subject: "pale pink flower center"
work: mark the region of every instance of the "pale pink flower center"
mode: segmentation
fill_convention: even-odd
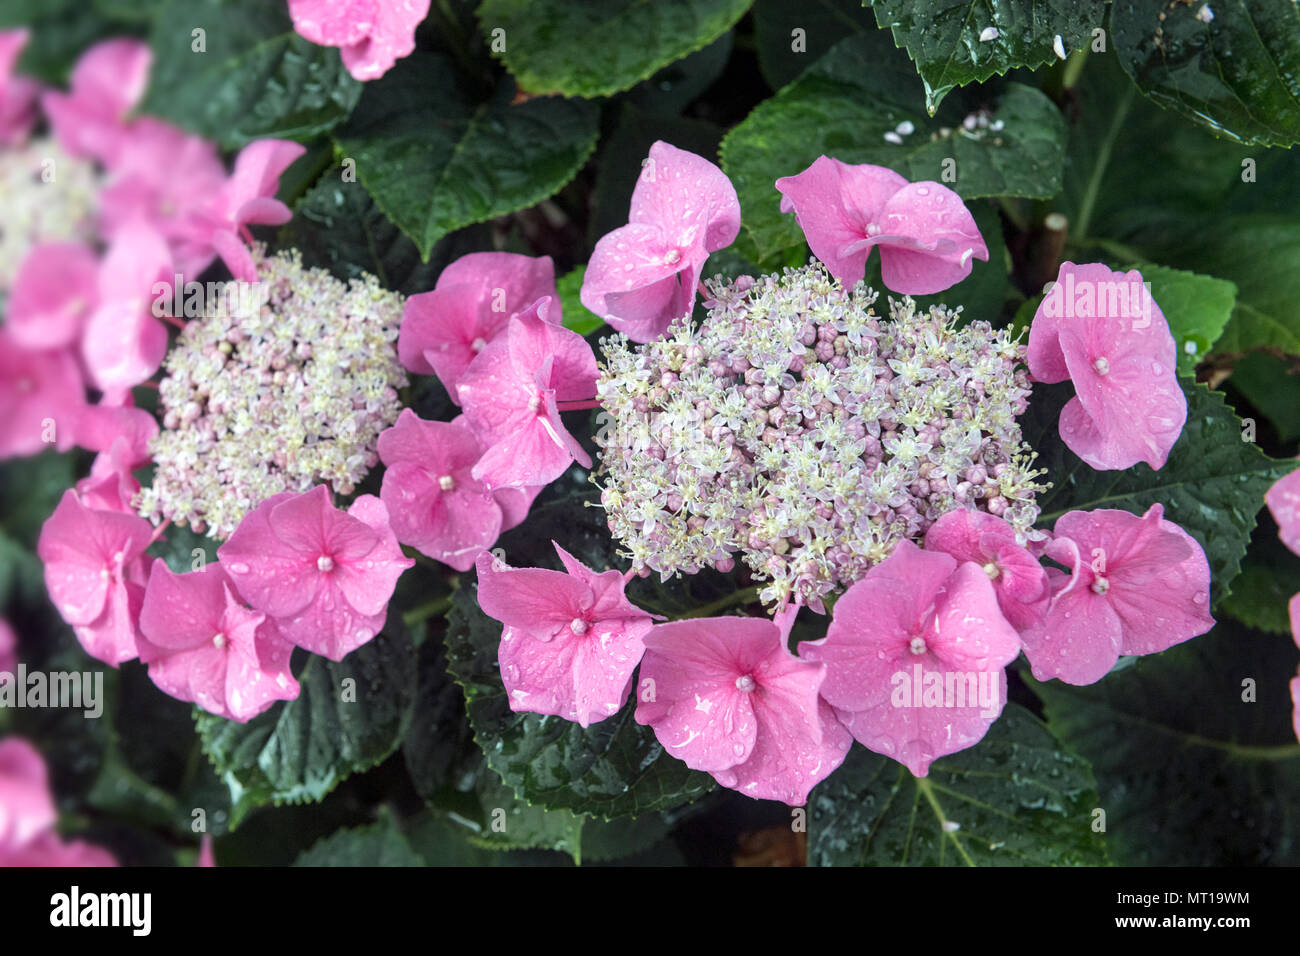
[[[224,634],[218,633],[212,639],[213,646],[219,649],[225,647],[227,639]]]
[[[470,347],[476,353],[480,352],[484,348],[486,347],[486,342],[482,337],[478,337],[473,340]]]
[[[443,475],[438,478],[438,484],[441,490],[445,492],[449,492],[455,490],[455,481],[452,475]]]
[[[588,622],[581,618],[574,618],[570,625],[570,629],[574,635],[583,635],[588,631],[589,627]]]
[[[327,555],[323,555],[318,558],[317,564],[318,570],[324,573],[330,572],[335,568],[335,563],[332,557]]]
[[[1104,356],[1103,356],[1096,359],[1094,363],[1094,367],[1099,375],[1107,375],[1110,369],[1108,359]]]
[[[1109,587],[1109,583],[1106,578],[1097,576],[1091,586],[1093,592],[1100,595],[1108,593]]]
[[[744,675],[737,678],[736,683],[737,689],[746,692],[751,692],[756,688],[756,683],[751,675]]]
[[[989,578],[995,580],[1000,576],[1000,570],[995,562],[989,562],[983,566],[983,570],[987,574]]]
[[[926,653],[927,649],[927,645],[924,639],[920,636],[916,636],[911,639],[909,646],[910,651],[915,655],[920,655]]]
[[[675,264],[680,261],[681,257],[680,251],[674,248],[669,250],[665,255],[664,260],[666,264]]]

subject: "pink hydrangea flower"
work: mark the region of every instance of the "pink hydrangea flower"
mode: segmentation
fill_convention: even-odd
[[[220,564],[210,564],[187,574],[174,574],[162,560],[154,562],[140,616],[140,655],[154,684],[173,697],[195,704],[213,714],[242,723],[268,709],[276,700],[294,700],[300,692],[289,666],[293,647],[264,614],[249,610],[235,595],[234,584]]]
[[[149,443],[158,435],[160,428],[157,418],[147,411],[134,407],[132,396],[128,392],[123,398],[123,403],[116,405],[87,405],[82,408],[73,425],[75,441],[78,446],[101,454],[110,451],[122,441],[121,461],[129,471],[150,461]]]
[[[1209,611],[1210,569],[1202,547],[1178,525],[1164,519],[1162,505],[1155,504],[1141,517],[1126,511],[1105,509],[1064,514],[1057,522],[1045,555],[1071,569],[1069,574],[1051,568],[1047,571],[1054,591],[1050,609],[1043,622],[1022,632],[1022,640],[1035,677],[1041,681],[1054,677],[1075,685],[1094,684],[1116,664],[1119,656],[1152,654],[1207,632],[1215,623]]]
[[[1300,471],[1293,471],[1273,485],[1266,494],[1265,499],[1271,512],[1279,527],[1279,536],[1284,545],[1294,552],[1300,555]]]
[[[1062,263],[1056,284],[1041,303],[1030,328],[1026,361],[1033,377],[1049,384],[1071,378],[1077,393],[1062,410],[1058,428],[1065,444],[1085,462],[1097,470],[1126,469],[1143,460],[1154,469],[1162,468],[1186,421],[1187,403],[1176,377],[1176,345],[1165,318],[1145,287],[1140,272],[1118,273],[1099,263],[1080,265]]]
[[[1003,615],[1018,631],[1042,620],[1050,602],[1050,591],[1046,572],[1036,557],[1018,541],[1015,530],[1004,520],[987,512],[956,510],[943,515],[926,533],[924,544],[926,550],[943,552],[962,562],[969,561],[980,565],[992,582]]]
[[[241,596],[255,609],[274,619],[284,637],[298,646],[336,661],[374,638],[385,625],[387,606],[400,575],[415,563],[404,557],[390,524],[388,511],[380,499],[364,494],[345,512],[336,509],[324,484],[302,494],[284,493],[270,498],[248,515],[218,553],[221,563],[235,583]]]
[[[904,763],[915,776],[927,776],[931,761],[977,744],[1005,706],[1005,667],[1020,654],[1020,638],[1002,614],[990,579],[980,565],[938,552],[924,551],[908,541],[901,541],[887,559],[874,567],[839,598],[825,639],[799,645],[800,657],[825,663],[828,672],[820,692],[855,738],[869,749]]]
[[[596,573],[553,542],[566,572],[535,568],[511,569],[485,551],[478,557],[478,602],[485,613],[505,624],[499,651],[499,664],[512,711],[557,715],[586,727],[618,712],[628,698],[633,672],[643,656],[642,640],[654,623],[651,615],[629,603],[624,593],[627,577],[615,570]]]
[[[548,297],[553,301],[545,319],[555,325],[562,325],[561,303],[556,293],[552,260],[545,256],[537,258],[509,253],[469,253],[447,266],[441,273],[434,290],[407,298],[398,344],[400,360],[405,368],[417,374],[436,374],[454,401],[458,401],[456,386],[475,357],[507,327],[510,318],[541,298]]]
[[[35,245],[22,262],[11,289],[5,328],[16,344],[25,349],[59,349],[73,345],[79,338],[86,318],[96,305],[99,260],[90,248],[78,242],[52,242]]]
[[[363,82],[379,78],[394,66],[397,60],[410,55],[415,49],[415,31],[428,14],[430,0],[289,0],[289,10],[296,31],[307,40],[320,45],[340,47],[343,63],[354,78]]]
[[[100,453],[93,461],[90,474],[76,483],[76,491],[80,500],[90,509],[136,515],[131,503],[141,487],[133,475],[129,462],[132,456],[128,439],[119,437],[108,451]]]
[[[77,421],[85,404],[85,391],[78,362],[69,350],[31,351],[23,349],[13,342],[7,330],[0,327],[0,459],[33,455],[51,447],[61,451],[68,451],[75,442],[73,422]]]
[[[659,140],[653,145],[633,193],[628,224],[609,233],[597,243],[586,271],[580,297],[582,304],[635,342],[648,342],[660,336],[672,321],[692,312],[702,269],[709,254],[733,243],[741,227],[739,200],[729,179],[713,162]]]
[[[208,245],[219,254],[236,280],[256,281],[257,275],[251,252],[239,235],[251,224],[279,226],[292,219],[292,212],[285,204],[275,198],[281,174],[306,151],[304,146],[294,142],[281,140],[262,140],[250,144],[242,150],[236,159],[234,171],[213,200],[201,213],[195,233],[188,238],[198,246]]]
[[[57,815],[50,789],[45,761],[32,745],[19,738],[11,737],[0,741],[0,867],[112,867],[118,863],[109,851],[78,841],[63,843],[55,829]]]
[[[502,529],[502,508],[472,472],[483,451],[472,431],[461,423],[423,421],[409,409],[404,409],[395,425],[380,435],[377,449],[386,469],[380,495],[390,514],[398,541],[460,571],[467,571],[482,550],[492,545]]]
[[[39,93],[39,86],[28,78],[14,75],[13,70],[30,37],[27,29],[0,30],[0,147],[16,145],[24,141],[36,119],[36,105]]]
[[[91,158],[110,164],[115,158],[125,131],[124,121],[128,113],[139,103],[148,85],[152,54],[146,43],[130,38],[112,38],[99,43],[87,50],[79,59],[72,72],[69,93],[49,90],[42,98],[42,105],[60,146],[73,156]]]
[[[143,117],[131,123],[110,166],[109,181],[100,196],[99,226],[105,235],[112,236],[125,225],[143,219],[163,235],[174,253],[175,272],[196,278],[211,264],[216,254],[211,241],[213,225],[203,212],[227,187],[227,174],[214,144],[155,118]]]
[[[147,520],[134,515],[88,508],[70,488],[43,527],[36,550],[44,565],[45,580],[51,600],[73,630],[88,654],[113,666],[137,656],[138,619],[151,560],[144,553],[155,537]]]
[[[901,294],[920,295],[944,291],[970,274],[973,258],[988,261],[988,249],[969,211],[956,193],[935,181],[912,183],[888,168],[866,164],[850,165],[822,155],[804,173],[776,180],[776,188],[782,195],[781,212],[793,211],[814,255],[847,287],[864,279],[866,262],[874,246],[881,248],[881,278],[886,287]]]
[[[580,335],[546,321],[552,299],[541,299],[509,321],[508,330],[483,349],[464,374],[458,387],[465,420],[487,448],[472,474],[489,488],[542,486],[560,476],[574,460],[589,468],[592,460],[562,424],[558,403],[592,401],[596,391],[597,365],[591,348]]]
[[[57,812],[49,789],[48,774],[44,760],[31,744],[19,738],[11,737],[0,740],[0,860],[54,827],[57,821]]]
[[[17,665],[17,638],[8,621],[0,618],[0,673],[15,673]]]
[[[99,304],[87,321],[81,351],[93,384],[105,393],[108,404],[122,404],[131,388],[148,379],[159,367],[166,352],[168,340],[166,328],[153,314],[154,285],[172,280],[172,258],[166,242],[158,232],[141,220],[119,229],[99,269],[97,285]]]
[[[801,660],[786,650],[786,635],[778,624],[758,618],[722,617],[685,620],[659,625],[644,639],[646,650],[640,673],[635,720],[651,726],[663,748],[693,769],[709,772],[721,785],[755,798],[780,800],[792,805],[805,804],[809,791],[841,764],[853,740],[818,693],[828,672],[824,665]]]

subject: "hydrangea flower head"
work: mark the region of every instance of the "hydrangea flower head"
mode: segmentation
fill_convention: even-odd
[[[320,269],[306,269],[295,252],[257,259],[267,301],[244,302],[235,283],[225,287],[224,304],[211,302],[205,316],[190,321],[167,357],[159,397],[164,429],[151,445],[157,468],[152,487],[141,493],[140,512],[157,522],[165,518],[221,538],[228,537],[247,513],[264,500],[283,492],[302,492],[324,482],[346,496],[378,462],[377,436],[395,421],[401,408],[397,390],[407,384],[394,347],[402,310],[401,296],[383,290],[372,276],[344,284]]]
[[[456,386],[475,357],[507,327],[510,318],[546,296],[552,299],[545,319],[558,326],[562,324],[562,307],[556,292],[552,260],[545,256],[536,258],[509,253],[488,252],[467,254],[444,268],[433,291],[412,296],[407,300],[399,340],[399,355],[406,370],[419,374],[436,374],[453,400],[459,402]]]
[[[288,667],[293,647],[263,614],[249,610],[236,596],[233,583],[221,565],[214,563],[187,574],[174,574],[162,560],[154,562],[140,615],[140,656],[153,682],[174,698],[194,703],[210,713],[243,723],[266,710],[277,700],[293,700],[299,695],[299,686]]]
[[[1292,472],[1274,484],[1265,495],[1268,507],[1279,527],[1279,538],[1293,552],[1300,554],[1300,470]]]
[[[1119,656],[1152,654],[1209,631],[1215,623],[1209,611],[1210,568],[1201,546],[1179,526],[1163,518],[1163,507],[1155,503],[1142,517],[1122,510],[1101,509],[1090,512],[1070,511],[1058,520],[1045,555],[1070,569],[1070,574],[1048,568],[1054,595],[1045,621],[1022,632],[1021,637],[1035,678],[1043,680],[1055,677],[1074,685],[1094,684],[1116,664]]]
[[[240,595],[254,608],[272,618],[285,638],[298,646],[336,661],[375,637],[385,624],[387,607],[399,576],[415,563],[404,556],[389,523],[388,511],[380,499],[367,495],[359,497],[345,513],[335,508],[324,485],[302,494],[287,493],[271,497],[246,517],[230,539],[217,550],[220,562],[235,583]]]
[[[740,229],[740,207],[734,187],[720,168],[702,157],[659,141],[652,146],[633,194],[628,224],[606,235],[596,244],[580,290],[582,304],[635,342],[649,342],[663,333],[671,321],[691,314],[700,277],[707,255],[733,243]]]
[[[502,507],[472,473],[483,451],[472,430],[458,422],[423,421],[409,409],[404,409],[395,425],[379,436],[378,452],[386,467],[380,496],[389,510],[397,540],[460,571],[467,571],[481,552],[497,539],[503,524]]]
[[[775,181],[782,195],[781,212],[793,211],[814,255],[848,288],[862,280],[872,247],[880,246],[882,283],[892,291],[910,295],[932,294],[949,288],[970,274],[973,258],[988,261],[988,249],[970,213],[956,192],[936,182],[911,183],[885,166],[850,165],[822,155],[805,172]]]
[[[799,645],[800,656],[827,665],[821,693],[853,736],[867,748],[904,763],[915,776],[925,776],[933,759],[970,747],[981,740],[1006,703],[1004,667],[1017,657],[1022,647],[1014,629],[1002,615],[988,575],[978,564],[902,542],[888,559],[870,571],[838,599],[826,638]]]
[[[589,468],[592,460],[562,424],[558,403],[591,399],[595,393],[597,372],[595,356],[583,337],[546,320],[553,300],[545,297],[510,319],[507,331],[480,352],[461,379],[458,389],[466,423],[475,431],[486,450],[472,473],[490,489],[506,487],[521,488],[546,484],[560,476],[574,460]]]
[[[344,65],[355,79],[363,82],[379,78],[395,65],[396,61],[411,54],[415,47],[415,30],[428,14],[430,0],[289,0],[289,10],[296,31],[307,40],[320,45],[340,47]]]
[[[558,715],[586,727],[618,712],[627,700],[633,672],[643,657],[643,639],[653,626],[652,616],[631,604],[624,595],[626,576],[615,570],[596,573],[553,542],[566,571],[562,572],[536,568],[511,569],[486,551],[478,557],[478,603],[485,613],[505,624],[499,651],[499,664],[512,710]]]
[[[720,784],[756,798],[781,800],[793,806],[805,803],[810,790],[841,764],[851,744],[851,737],[818,694],[827,672],[825,666],[798,659],[787,650],[781,628],[771,621],[756,618],[722,617],[685,620],[657,625],[645,639],[646,652],[640,672],[636,721],[651,726],[663,748],[693,769],[709,772]]]
[[[1030,328],[1027,359],[1031,374],[1040,381],[1051,383],[1071,379],[1077,392],[1062,410],[1058,427],[1064,443],[1084,461],[1097,470],[1126,469],[1143,460],[1155,470],[1162,468],[1186,421],[1187,403],[1176,377],[1176,346],[1166,320],[1136,270],[1121,274],[1097,263],[1082,265],[1066,262],[1061,265],[1057,281],[1041,303]]]
[[[90,656],[114,666],[137,656],[137,624],[149,562],[144,552],[154,539],[150,524],[137,516],[88,508],[70,488],[43,527],[36,550],[44,565],[45,581],[52,601]]]
[[[76,242],[88,244],[97,240],[96,213],[105,180],[93,163],[67,155],[52,139],[38,138],[5,152],[4,162],[0,162],[0,196],[4,196],[4,224],[0,231],[0,293],[9,290],[19,270],[33,248],[46,242]],[[51,170],[56,170],[56,185],[46,181]]]
[[[1036,472],[1015,417],[1026,410],[1027,376],[1016,368],[1024,349],[1007,335],[978,320],[958,330],[954,314],[941,307],[919,312],[911,299],[892,303],[888,318],[875,314],[875,294],[860,284],[848,293],[818,263],[783,275],[714,283],[712,308],[699,330],[684,322],[673,326],[670,336],[632,350],[619,338],[606,339],[598,395],[611,421],[595,438],[602,451],[603,502],[611,530],[624,544],[636,570],[694,573],[708,564],[728,571],[737,553],[760,579],[772,581],[761,596],[771,606],[791,599],[809,605],[857,580],[903,539],[920,540],[935,519],[955,509],[981,510],[1004,518],[1018,534],[1027,534],[1038,517]]]
[[[946,553],[962,562],[970,561],[980,565],[992,582],[1002,614],[1018,631],[1041,621],[1048,608],[1051,595],[1047,574],[1039,561],[1022,542],[1024,538],[1002,519],[986,513],[957,510],[940,517],[926,533],[924,547],[928,550]]]

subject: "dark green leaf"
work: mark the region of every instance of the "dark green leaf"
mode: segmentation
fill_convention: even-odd
[[[335,135],[345,157],[355,159],[358,176],[383,212],[413,239],[426,259],[439,238],[460,227],[523,209],[551,195],[571,180],[592,153],[597,139],[598,107],[585,101],[546,97],[512,105],[514,88],[503,82],[485,103],[475,99],[447,57],[418,53],[406,58],[381,79],[370,83],[351,121]]]
[[[1233,0],[1221,3],[1169,3],[1164,0],[1116,0],[1111,15],[1112,40],[1125,70],[1152,100],[1222,135],[1249,145],[1292,145],[1300,141],[1300,81],[1295,68],[1300,56],[1300,18],[1294,4],[1279,0]],[[1200,19],[1200,10],[1212,10],[1210,23]]]
[[[1292,633],[1288,610],[1289,600],[1300,592],[1300,558],[1283,545],[1270,522],[1257,529],[1240,573],[1233,583],[1232,592],[1218,606],[1219,610],[1232,616],[1250,627],[1276,634],[1288,635]]]
[[[1102,0],[908,0],[870,0],[880,27],[890,29],[897,44],[906,49],[925,83],[927,108],[932,114],[945,95],[955,87],[986,79],[1017,67],[1033,68],[1057,61],[1054,43],[1058,36],[1065,52],[1083,49],[1091,43],[1094,29],[1100,28],[1105,5]],[[990,27],[999,31],[996,39],[981,41],[981,34]]]
[[[673,62],[708,45],[733,26],[747,10],[753,0],[657,0],[653,4],[634,0],[604,0],[598,3],[567,0],[484,0],[479,9],[480,24],[488,41],[504,43],[500,56],[517,80],[521,89],[531,93],[591,97],[607,96],[629,88]]]
[[[586,266],[582,265],[557,280],[557,292],[563,306],[564,326],[585,337],[603,327],[606,323],[597,315],[587,310],[580,300],[581,287],[585,276]]]
[[[915,106],[914,78],[902,76],[881,57],[879,33],[847,38],[795,82],[759,106],[724,139],[721,150],[723,166],[738,190],[745,228],[764,260],[804,241],[793,214],[782,214],[775,179],[800,173],[822,154],[853,164],[868,163],[890,167],[912,181],[940,180],[966,199],[988,196],[1049,197],[1060,189],[1066,125],[1058,110],[1042,92],[1020,84],[1008,83],[990,122],[1002,121],[1006,128],[965,130],[959,117],[943,126],[922,116]],[[915,129],[899,146],[884,139],[905,121]]]
[[[1221,623],[1213,632],[1145,659],[1088,687],[1029,681],[1044,702],[1049,727],[1065,744],[1091,760],[1106,817],[1108,850],[1118,864],[1149,866],[1217,866],[1294,865],[1300,861],[1300,820],[1294,812],[1300,797],[1300,747],[1291,728],[1291,702],[1286,683],[1296,674],[1297,652],[1293,642]]]
[[[1104,839],[1091,829],[1092,811],[1098,804],[1094,778],[1086,761],[1065,751],[1041,723],[1022,707],[1011,702],[978,745],[934,762],[927,777],[917,779],[903,765],[855,745],[844,764],[810,794],[809,863],[822,866],[981,865],[1105,865]]]
[[[791,82],[841,40],[850,35],[876,32],[875,18],[864,6],[861,0],[812,0],[796,3],[785,0],[756,0],[753,7],[754,32],[760,68],[764,77],[773,90],[778,90]]]
[[[1225,403],[1222,394],[1182,381],[1188,404],[1188,420],[1164,467],[1156,472],[1143,462],[1124,471],[1095,471],[1066,448],[1057,431],[1060,410],[1073,393],[1069,383],[1053,386],[1036,385],[1027,416],[1022,421],[1025,439],[1040,455],[1035,464],[1045,469],[1053,487],[1040,496],[1041,526],[1050,527],[1065,511],[1120,508],[1141,515],[1155,502],[1164,505],[1164,517],[1182,527],[1204,547],[1212,574],[1214,601],[1221,600],[1238,571],[1267,488],[1294,469],[1298,462],[1273,460],[1243,437],[1242,422]]]
[[[385,811],[378,822],[370,826],[340,831],[314,845],[297,859],[293,865],[299,867],[420,867],[425,865],[424,861],[408,842],[390,813]]]
[[[346,73],[337,49],[315,45],[295,33],[286,5],[255,0],[172,0],[155,21],[150,42],[154,55],[148,95],[142,109],[235,150],[261,137],[307,140],[334,127],[352,111],[361,93],[361,84]],[[201,38],[206,51],[195,52]]]
[[[1233,368],[1229,384],[1244,396],[1255,409],[1271,422],[1280,440],[1288,443],[1300,438],[1300,362],[1295,359],[1286,360],[1264,351],[1254,351],[1244,356]]]
[[[1147,264],[1121,266],[1121,271],[1138,268],[1144,280],[1151,283],[1151,296],[1165,317],[1177,347],[1177,367],[1179,375],[1192,376],[1198,361],[1214,348],[1231,316],[1237,288],[1230,282],[1194,273]]]

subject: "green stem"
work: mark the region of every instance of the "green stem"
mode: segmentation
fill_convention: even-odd
[[[1096,161],[1079,206],[1079,210],[1074,223],[1074,230],[1076,237],[1086,237],[1092,213],[1114,146],[1136,93],[1136,84],[1125,84],[1125,91],[1115,109],[1110,126],[1099,147]]]
[[[452,606],[454,594],[430,601],[411,609],[403,615],[403,623],[409,628],[429,619],[444,614]]]
[[[1027,231],[1029,225],[1027,220],[1014,203],[1010,197],[998,197],[998,203],[1000,208],[1003,213],[1016,229],[1019,233]]]
[[[1062,81],[1064,89],[1069,90],[1077,86],[1084,65],[1087,61],[1089,52],[1087,48],[1073,52],[1066,62]]]
[[[733,593],[681,616],[681,620],[705,617],[711,616],[717,612],[722,611],[734,606],[746,604],[758,599],[759,589],[756,585]]]

